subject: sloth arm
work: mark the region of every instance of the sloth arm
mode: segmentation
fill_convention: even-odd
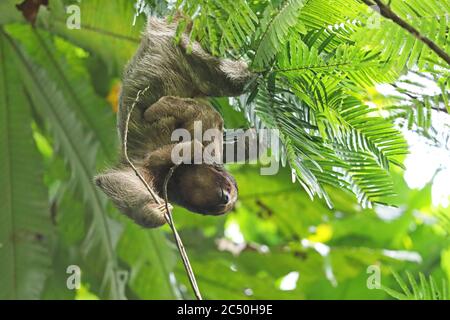
[[[206,101],[196,100],[188,98],[183,98],[168,96],[162,98],[151,106],[145,111],[144,116],[150,131],[160,133],[158,140],[164,135],[163,141],[159,141],[158,145],[172,145],[177,142],[179,148],[187,149],[187,144],[183,145],[178,142],[190,142],[199,139],[193,145],[199,144],[192,151],[190,159],[194,159],[197,164],[199,160],[204,163],[221,163],[223,142],[223,120],[220,114]],[[186,132],[179,132],[172,136],[175,129],[185,129],[190,135],[185,136]],[[203,155],[203,147],[210,150]],[[194,127],[198,121],[198,128]],[[194,150],[198,153],[193,155]],[[152,157],[158,162],[155,156]],[[201,137],[196,136],[201,133]],[[176,150],[176,154],[180,153]],[[167,164],[167,161],[162,162]]]
[[[194,137],[194,121],[201,121],[203,132],[207,129],[215,128],[224,133],[218,143],[223,145],[220,149],[223,163],[247,162],[255,161],[256,162],[267,148],[266,141],[261,140],[255,129],[239,130],[232,130],[224,131],[223,126],[223,120],[220,114],[209,105],[190,98],[183,98],[167,96],[162,98],[147,109],[144,114],[144,118],[149,125],[152,132],[157,132],[161,135],[165,132],[166,134],[167,146],[162,148],[151,156],[153,163],[163,165],[168,164],[170,159],[164,159],[164,156],[170,156],[170,152],[165,154],[162,150],[167,149],[173,150],[174,141],[169,142],[171,133],[178,128],[183,128],[189,131],[191,138]],[[159,157],[165,160],[158,160]],[[213,161],[210,157],[208,160]]]

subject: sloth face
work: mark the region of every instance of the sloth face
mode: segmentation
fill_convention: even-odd
[[[186,208],[191,211],[207,215],[220,215],[232,210],[237,199],[237,187],[234,178],[221,166],[201,164],[202,165],[182,165],[176,169],[170,181],[168,188],[168,192],[169,200],[174,202]]]

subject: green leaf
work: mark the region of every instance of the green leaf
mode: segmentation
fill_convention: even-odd
[[[102,58],[108,66],[111,74],[120,74],[125,63],[130,59],[137,47],[140,41],[140,34],[144,24],[144,20],[142,16],[138,17],[135,26],[133,23],[135,10],[133,1],[123,0],[111,1],[107,3],[101,0],[84,1],[76,4],[80,9],[80,14],[81,29],[69,29],[67,26],[67,20],[69,16],[66,12],[64,5],[73,3],[68,1],[56,0],[49,3],[49,11],[39,22],[39,26],[46,28],[53,33],[61,36],[79,46],[102,57]]]
[[[256,29],[256,23],[258,19],[247,0],[223,1],[198,0],[196,1],[178,2],[178,6],[177,10],[182,10],[191,18],[181,20],[177,33],[179,36],[185,30],[192,17],[193,20],[192,30],[190,36],[192,40],[199,39],[202,45],[212,53],[221,55],[229,53],[230,51],[234,53],[249,45],[249,41]]]
[[[262,26],[261,30],[264,30],[257,41],[257,45],[255,51],[255,56],[253,61],[253,65],[258,68],[266,66],[269,61],[273,59],[284,43],[286,37],[289,33],[294,25],[298,24],[298,19],[300,14],[300,10],[304,4],[304,0],[285,0],[279,7],[275,8],[270,5],[266,9],[264,13],[264,17],[261,21]]]
[[[97,156],[97,163],[103,164],[107,160],[111,161],[116,158],[117,142],[115,126],[115,120],[111,109],[106,100],[101,98],[96,95],[93,88],[87,71],[83,66],[84,61],[81,55],[80,49],[55,37],[51,37],[48,33],[26,26],[7,27],[7,31],[23,45],[35,64],[45,69],[52,82],[56,84],[57,88],[65,97],[69,108],[75,112],[82,121],[90,135],[99,143],[100,149]]]
[[[408,300],[449,300],[447,289],[448,285],[448,281],[445,279],[442,280],[442,287],[438,287],[434,279],[430,276],[428,281],[422,272],[418,274],[419,282],[417,282],[413,274],[407,271],[406,271],[406,275],[408,280],[408,284],[394,271],[393,274],[398,284],[401,288],[403,292],[399,292],[387,287],[383,287],[384,291],[393,297],[397,299]]]
[[[352,35],[352,39],[357,42],[360,47],[367,46],[374,52],[381,52],[381,59],[389,63],[391,68],[401,70],[406,67],[411,68],[417,65],[421,68],[427,65],[439,65],[444,68],[448,68],[448,65],[433,52],[428,46],[392,21],[384,18],[379,18],[376,26],[360,28]],[[389,3],[391,9],[409,24],[419,31],[421,36],[429,38],[445,51],[448,51],[449,35],[446,31],[449,21],[450,6],[448,5],[448,1],[432,0],[427,1],[425,5],[423,1],[417,0],[394,0]]]
[[[22,0],[2,0],[0,3],[0,25],[17,22],[26,22],[22,14],[15,6],[19,4],[24,1]]]
[[[65,98],[49,78],[45,71],[32,64],[29,57],[24,54],[15,41],[6,35],[9,46],[18,58],[18,68],[24,82],[26,89],[38,111],[47,119],[54,137],[57,152],[63,156],[72,172],[72,181],[90,209],[88,212],[91,219],[90,224],[85,240],[83,256],[87,259],[95,259],[95,266],[102,268],[100,273],[103,277],[102,286],[100,290],[103,297],[119,299],[123,297],[123,289],[120,284],[119,277],[120,270],[118,267],[116,254],[114,249],[120,234],[120,228],[116,227],[107,215],[106,206],[106,197],[93,185],[92,178],[95,174],[95,158],[98,145],[88,136],[70,108]]]
[[[179,297],[178,289],[174,280],[173,271],[177,257],[174,252],[173,247],[166,238],[164,234],[161,230],[145,230],[131,221],[127,221],[126,229],[118,245],[117,251],[120,258],[130,266],[130,276],[128,285],[137,296],[142,299],[173,299]]]

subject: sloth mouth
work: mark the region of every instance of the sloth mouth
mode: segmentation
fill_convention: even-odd
[[[233,194],[228,194],[227,196],[228,198],[226,204],[225,202],[221,203],[211,206],[201,208],[197,207],[186,207],[191,211],[196,212],[205,215],[221,215],[226,213],[232,210],[234,207],[237,197],[236,192],[231,193]],[[221,192],[222,198],[220,199],[223,199],[225,193],[222,188]]]
[[[201,208],[203,209],[195,208],[194,210],[190,209],[189,210],[205,215],[221,215],[226,213],[232,209],[233,208],[226,205],[219,205],[214,207],[208,208]]]

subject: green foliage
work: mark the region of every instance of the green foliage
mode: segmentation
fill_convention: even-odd
[[[408,281],[409,282],[405,282],[398,274],[394,272],[393,274],[396,280],[402,291],[396,291],[392,289],[384,287],[383,289],[391,296],[399,300],[446,300],[450,299],[448,286],[448,282],[445,280],[442,281],[442,286],[437,285],[434,279],[430,276],[428,280],[422,273],[419,273],[419,283],[410,272],[406,273]]]
[[[132,1],[123,0],[113,1],[106,6],[102,0],[86,1],[78,4],[82,19],[80,22],[83,28],[79,29],[71,29],[67,27],[67,15],[64,5],[73,4],[72,1],[62,0],[50,1],[50,6],[47,12],[41,14],[42,20],[38,21],[44,28],[100,56],[107,65],[110,73],[116,75],[120,75],[124,64],[130,59],[134,52],[136,47],[140,40],[139,33],[142,29],[144,22],[142,17],[138,18],[135,25],[133,25],[134,9]]]
[[[449,210],[444,208],[434,209],[431,203],[431,184],[420,190],[410,190],[400,174],[407,144],[397,125],[426,137],[437,146],[445,148],[447,139],[438,135],[432,120],[436,112],[449,111],[449,67],[420,41],[358,0],[236,0],[179,0],[170,8],[165,1],[80,1],[81,29],[68,29],[66,6],[75,4],[72,0],[52,0],[49,7],[41,6],[35,28],[30,27],[15,6],[20,0],[1,1],[0,7],[0,298],[50,299],[159,299],[194,298],[167,226],[157,230],[144,230],[116,211],[91,181],[98,170],[115,162],[117,145],[113,109],[108,105],[118,99],[114,84],[138,45],[146,8],[153,14],[178,15],[179,33],[189,28],[191,40],[197,40],[214,55],[245,59],[259,76],[251,92],[236,99],[218,98],[210,99],[223,116],[226,128],[247,127],[278,129],[281,150],[270,150],[283,166],[277,176],[262,176],[260,166],[236,165],[229,167],[239,184],[239,200],[233,213],[220,217],[195,215],[182,208],[175,208],[175,222],[184,241],[204,297],[211,299],[389,299],[447,299],[450,275]],[[392,0],[389,4],[396,13],[448,52],[449,5],[444,1]],[[82,286],[77,292],[66,289],[67,266],[78,265],[82,270]],[[366,286],[368,265],[381,266],[383,290],[372,290]],[[436,85],[438,92],[426,93],[423,80],[411,81],[411,72]],[[378,84],[392,84],[394,95],[381,95]],[[299,274],[298,279],[285,286],[286,275]],[[407,269],[407,282],[397,275]],[[290,181],[293,175],[306,192]],[[396,204],[396,208],[384,207],[383,203]]]
[[[228,51],[239,51],[248,44],[249,38],[256,30],[255,24],[258,19],[246,0],[228,1],[215,1],[201,0],[199,1],[178,1],[178,6],[183,5],[183,12],[186,14],[195,18],[193,22],[192,31],[190,35],[192,39],[201,39],[202,44],[206,45],[213,54],[223,54]],[[185,23],[180,23],[179,32],[183,32],[186,27],[186,20]]]
[[[448,65],[444,62],[422,42],[408,33],[390,20],[380,19],[375,21],[371,20],[375,25],[369,28],[363,28],[354,33],[353,39],[361,45],[366,46],[372,51],[381,53],[381,58],[391,64],[393,68],[400,70],[404,68],[411,68],[416,65],[420,68],[430,65],[439,65],[448,69]],[[449,23],[449,16],[450,6],[447,1],[433,0],[428,1],[412,0],[404,1],[398,0],[394,0],[389,2],[394,12],[418,29],[422,36],[426,36],[446,51],[448,51],[449,35],[446,30]]]
[[[0,24],[3,24],[15,22],[22,22],[24,19],[20,12],[16,9],[16,5],[22,2],[21,0],[5,0],[0,3]]]
[[[270,3],[263,12],[260,24],[261,35],[257,36],[255,51],[255,56],[253,60],[253,63],[256,68],[266,66],[275,56],[277,52],[279,52],[290,30],[290,28],[298,24],[298,19],[300,14],[300,10],[303,6],[304,2],[303,0],[286,0],[278,7],[273,7]]]
[[[332,5],[326,0],[306,1],[284,1],[249,3],[245,10],[234,16],[236,20],[232,25],[217,22],[213,32],[209,29],[203,32],[210,33],[227,35],[242,29],[241,38],[227,47],[235,51],[233,55],[248,56],[254,70],[263,73],[258,85],[239,106],[245,112],[253,125],[280,130],[280,140],[284,147],[283,156],[296,172],[300,182],[309,194],[325,198],[331,204],[329,197],[323,189],[324,183],[346,188],[354,192],[361,204],[370,206],[375,202],[385,202],[384,198],[394,195],[388,171],[391,163],[401,166],[400,156],[407,153],[406,144],[401,134],[388,119],[379,116],[376,108],[367,106],[362,99],[366,90],[378,83],[393,82],[398,79],[403,70],[393,61],[394,51],[387,55],[367,43],[369,37],[357,38],[358,33],[369,30],[363,24],[368,21],[369,8],[351,0],[340,6]],[[226,45],[217,36],[205,37],[199,34],[203,29],[198,26],[207,24],[209,14],[202,14],[214,5],[215,16],[230,17],[226,1],[212,1],[207,4],[201,1],[180,2],[178,7],[193,18],[192,39],[200,38],[203,44],[213,52],[223,53],[225,50],[215,50]],[[256,25],[256,30],[234,27],[249,21]],[[327,14],[320,15],[321,10]]]
[[[49,254],[52,243],[53,228],[47,216],[48,209],[47,192],[42,181],[42,161],[36,147],[30,138],[32,133],[31,129],[32,119],[28,97],[20,82],[20,78],[11,62],[15,60],[15,53],[2,29],[0,29],[0,147],[0,168],[1,172],[0,191],[1,212],[0,217],[0,299],[39,299],[43,287],[51,267],[51,263]]]
[[[118,245],[117,251],[120,258],[130,266],[129,279],[129,288],[139,297],[145,297],[153,299],[173,299],[178,297],[177,291],[179,290],[174,283],[172,283],[171,273],[175,265],[175,253],[172,247],[168,245],[163,232],[144,230],[131,222],[127,223],[125,232]]]
[[[105,210],[106,200],[102,194],[92,184],[92,177],[95,173],[95,145],[88,135],[83,131],[81,123],[77,121],[73,112],[68,106],[65,98],[55,86],[50,86],[54,83],[47,77],[45,71],[32,64],[29,58],[25,56],[15,42],[10,38],[10,44],[20,59],[18,65],[27,90],[36,107],[49,121],[56,144],[56,149],[63,155],[71,170],[73,182],[86,201],[93,214],[92,224],[87,234],[86,242],[91,248],[101,244],[103,248],[101,257],[105,258],[105,267],[110,269],[104,274],[111,283],[111,291],[114,298],[120,298],[114,273],[115,261],[114,245],[111,235],[111,230]],[[46,88],[42,87],[45,82]]]
[[[96,158],[101,162],[107,160],[111,161],[115,159],[116,155],[116,144],[114,124],[114,120],[110,111],[110,107],[105,100],[97,96],[94,91],[92,85],[84,80],[89,77],[86,70],[82,65],[84,62],[82,57],[88,54],[72,45],[59,39],[54,40],[48,33],[33,29],[29,26],[15,26],[7,30],[13,35],[17,35],[17,38],[30,54],[36,64],[46,68],[47,74],[54,80],[62,94],[66,97],[68,106],[71,111],[76,113],[83,123],[85,127],[89,128],[89,135],[92,135],[94,140],[99,142],[99,150]]]

